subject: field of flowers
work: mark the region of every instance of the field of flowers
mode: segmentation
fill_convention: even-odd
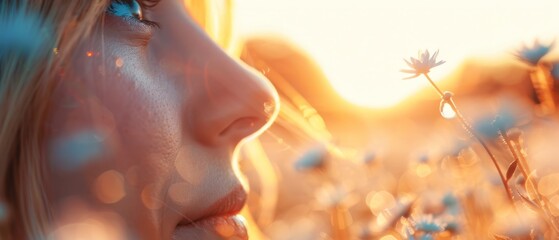
[[[505,62],[511,67],[503,69],[488,63],[486,67],[492,74],[475,73],[481,64],[475,64],[474,70],[465,66],[455,79],[476,78],[468,84],[437,84],[428,74],[445,62],[439,59],[444,53],[423,51],[416,57],[405,58],[402,65],[405,81],[428,81],[432,87],[422,100],[414,100],[401,110],[406,113],[387,113],[385,118],[376,113],[361,117],[352,116],[356,111],[327,111],[310,107],[321,103],[304,100],[305,93],[296,95],[297,83],[285,84],[287,76],[279,63],[257,54],[245,54],[244,60],[258,69],[263,69],[282,94],[283,113],[271,130],[260,138],[261,146],[271,163],[260,175],[248,173],[253,192],[249,205],[262,231],[272,239],[556,239],[559,235],[559,171],[555,143],[559,138],[557,111],[559,67],[550,53],[555,45],[536,42],[507,56]],[[445,90],[448,85],[453,91]]]

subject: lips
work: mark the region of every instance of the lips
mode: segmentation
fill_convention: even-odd
[[[203,240],[224,239],[247,240],[248,236],[244,220],[240,215],[234,215],[232,216],[212,217],[193,222],[192,224],[184,225],[179,225],[174,229],[172,240],[192,240],[196,239]]]
[[[204,213],[197,219],[192,220],[184,219],[178,223],[173,233],[172,240],[203,239],[248,239],[247,230],[245,224],[244,218],[238,214],[246,203],[247,194],[241,186],[235,188],[224,197],[215,201],[212,205],[203,211]]]

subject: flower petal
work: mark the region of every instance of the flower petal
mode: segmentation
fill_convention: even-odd
[[[427,50],[423,53],[422,58],[422,62],[424,63],[428,62],[430,58],[430,54],[428,50]]]
[[[432,65],[436,64],[436,60],[439,50],[437,50],[430,59],[430,65]]]
[[[419,74],[419,73],[412,76],[404,78],[401,80],[406,80],[418,77],[419,76],[421,75]]]
[[[405,59],[403,59],[409,67],[414,68],[413,64],[409,61]]]
[[[440,60],[442,61],[440,61],[431,67],[432,68],[443,64],[447,61]]]
[[[417,74],[417,71],[416,70],[408,69],[401,69],[400,72],[413,74]]]
[[[405,69],[400,71],[404,73],[411,73],[416,75],[414,75],[403,79],[409,79],[417,77],[422,74],[429,73],[430,69],[446,62],[444,61],[437,61],[439,50],[435,51],[433,55],[430,55],[429,50],[421,51],[420,50],[418,58],[410,57],[409,60],[405,59],[404,60],[408,66],[413,69]]]

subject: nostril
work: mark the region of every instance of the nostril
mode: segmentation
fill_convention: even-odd
[[[278,114],[278,101],[273,94],[269,94],[272,96],[270,100],[266,101],[260,101],[259,107],[252,108],[250,107],[242,107],[246,110],[239,112],[244,112],[245,116],[239,116],[231,122],[219,133],[219,137],[231,140],[235,143],[239,143],[242,139],[259,136],[261,132],[267,129]],[[257,111],[248,111],[245,109],[252,109]]]
[[[185,113],[187,123],[194,136],[204,144],[215,145],[237,145],[246,138],[254,138],[266,130],[273,122],[278,115],[280,106],[279,95],[273,85],[260,75],[254,74],[250,70],[236,64],[231,66],[235,69],[222,69],[212,72],[201,81],[195,81],[206,91],[194,91],[189,100]]]
[[[256,132],[265,124],[261,118],[255,117],[244,117],[235,120],[219,133],[220,136],[224,136],[231,137],[237,141],[239,141],[244,138],[247,137]]]

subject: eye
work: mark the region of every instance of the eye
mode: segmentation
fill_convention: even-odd
[[[144,15],[143,6],[136,0],[111,0],[110,4],[107,10],[107,12],[113,15],[124,18],[131,19],[138,21],[142,23],[151,27],[159,28],[159,25],[155,22],[145,19]],[[158,1],[152,1],[155,3],[147,6],[148,8],[156,5]]]
[[[134,0],[111,0],[111,2],[107,10],[110,13],[116,16],[128,18],[134,18],[140,21],[144,20],[142,8],[138,1]]]

